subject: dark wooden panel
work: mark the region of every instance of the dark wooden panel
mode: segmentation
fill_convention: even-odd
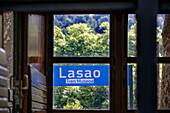
[[[37,95],[32,94],[32,101],[35,101],[41,103],[47,104],[47,98],[42,97]]]
[[[29,82],[29,86],[30,88],[28,92],[28,99],[29,97],[30,101],[28,101],[28,108],[31,108],[27,110],[29,111],[27,112],[40,113],[47,113],[46,108],[47,110],[47,93],[46,78],[43,74],[36,69],[30,65],[28,65],[29,72],[28,74],[30,78]]]
[[[0,65],[7,67],[7,63],[6,54],[5,49],[4,51],[1,47],[0,49]]]
[[[9,113],[9,109],[7,108],[0,108],[0,113]]]
[[[38,103],[36,102],[32,102],[32,108],[39,109],[47,110],[45,109],[47,109],[47,105]]]
[[[0,96],[0,108],[5,108],[6,107],[7,109],[8,105],[8,99],[6,98],[1,98]]]
[[[4,77],[0,75],[0,86],[7,87],[8,85],[8,78]]]
[[[31,80],[32,86],[33,86],[43,91],[47,92],[47,87],[33,80]]]
[[[32,113],[47,113],[47,111],[46,110],[34,109],[33,108]]]
[[[0,97],[7,97],[8,99],[8,89],[4,87],[0,87]]]
[[[30,66],[31,71],[31,75],[32,79],[33,79],[38,82],[44,85],[46,85],[46,77],[40,72],[36,69],[34,67]]]
[[[4,76],[8,76],[8,69],[0,65],[0,75]]]
[[[32,90],[32,94],[38,95],[42,97],[47,97],[47,93],[34,87],[32,87],[31,92]]]

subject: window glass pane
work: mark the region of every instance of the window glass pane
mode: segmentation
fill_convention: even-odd
[[[81,110],[86,109],[94,109],[92,110],[103,109],[108,110],[110,109],[109,105],[109,83],[110,65],[108,64],[59,64],[55,63],[54,65],[53,63],[53,109],[77,109]]]
[[[170,14],[158,14],[157,17],[157,56],[162,57],[170,57],[170,37],[169,39],[170,35],[170,28],[169,30],[170,26]]]
[[[170,34],[169,25],[170,27],[170,15],[168,14],[158,14],[157,17],[157,43],[156,41],[157,47],[157,56],[160,57],[170,57],[170,46],[169,48],[170,39],[168,37]],[[137,41],[136,37],[137,35],[137,30],[136,26],[137,22],[136,18],[136,14],[128,14],[128,49],[127,56],[130,57],[136,57],[137,51],[136,47]]]
[[[168,63],[164,63],[162,64],[158,64],[157,67],[157,76],[158,74],[157,78],[158,82],[157,81],[158,93],[158,109],[169,109],[170,107],[170,103],[169,99],[170,101],[169,95],[170,97],[170,64]]]
[[[137,100],[136,96],[137,92],[136,87],[137,89],[137,64],[133,63],[128,63],[127,66],[127,86],[128,92],[127,90],[128,95],[127,93],[128,99],[127,97],[128,101],[127,99],[128,103],[128,109],[136,109],[137,105]]]
[[[169,95],[170,91],[169,93],[170,83],[170,64],[166,63],[163,64],[161,63],[157,65],[157,86],[158,90],[157,88],[158,104],[158,109],[168,109],[170,108]],[[127,66],[127,86],[128,92],[127,90],[128,95],[127,93],[128,98],[127,98],[128,103],[128,107],[129,111],[131,109],[135,109],[137,108],[136,104],[137,105],[136,97],[137,89],[136,91],[137,85],[137,65],[134,63],[128,63]]]
[[[28,14],[28,63],[32,64],[33,66],[43,73],[44,71],[43,67],[44,61],[44,41],[45,37],[44,32],[44,17],[39,15],[34,15],[30,14],[29,16]]]
[[[54,39],[53,56],[56,57],[109,57],[110,53],[109,52],[109,36],[110,26],[110,15],[108,14],[71,14],[67,15],[54,15]]]
[[[0,46],[2,49],[2,15],[0,15]]]
[[[128,49],[127,52],[128,50],[127,55],[129,57],[136,57],[137,55],[137,50],[136,48],[137,44],[136,46],[137,42],[137,36],[136,38],[137,34],[137,28],[136,30],[137,27],[136,14],[128,14],[128,42],[127,40],[128,45]]]

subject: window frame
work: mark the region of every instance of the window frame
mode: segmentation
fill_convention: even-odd
[[[45,3],[46,4],[43,4],[46,8],[43,8],[42,7],[42,1],[40,4],[38,0],[35,1],[37,5],[38,3],[38,6],[41,6],[41,7],[37,8],[35,9],[32,8],[32,5],[30,5],[26,4],[31,2],[27,2],[30,0],[26,0],[24,3],[22,2],[18,4],[18,0],[16,0],[12,2],[10,1],[12,0],[8,0],[5,2],[2,2],[1,6],[2,6],[1,10],[11,10],[11,9],[15,11],[20,11],[24,10],[25,11],[32,10],[36,11],[34,10],[41,10],[41,9],[42,8],[42,10],[53,10],[54,7],[50,8],[48,7],[53,6],[55,5],[52,5],[54,3],[49,4],[51,5]],[[159,1],[160,9],[166,12],[170,11],[169,10],[169,6],[168,4],[169,2],[165,0],[161,1]],[[47,32],[47,36],[49,39],[51,35],[52,37],[52,33],[49,32],[51,32],[50,29],[52,30],[52,28],[48,27],[48,26],[50,26],[50,24],[49,20],[50,20],[48,16],[47,17],[47,22],[48,23],[49,23],[49,25],[47,24],[47,27],[48,28],[50,28],[45,32]],[[170,62],[170,58],[159,58],[157,59],[158,63],[165,62]],[[123,62],[136,62],[137,60],[137,58],[131,59],[124,57]],[[44,63],[48,64],[46,65],[45,66],[47,70],[51,68],[50,62],[49,59],[48,60],[48,61]],[[122,92],[126,94],[127,90],[124,89],[126,89],[126,85],[125,87],[124,84],[123,85],[124,87],[122,88],[123,90]],[[124,109],[123,107],[123,112],[125,109],[126,112],[127,108],[127,104],[125,101],[125,104],[123,104],[126,108]],[[46,53],[50,53],[50,49],[49,51],[48,46],[45,47],[47,47],[46,49]],[[46,58],[48,58],[49,58],[50,55],[48,54],[46,54]],[[159,111],[166,113],[168,112],[163,110],[161,111],[160,109]],[[127,81],[127,78],[123,76],[120,76],[126,78],[123,80]],[[128,100],[126,98],[122,100],[122,101],[126,100],[124,101]],[[8,5],[6,2],[9,2]],[[126,72],[123,73],[126,75]],[[62,1],[58,0],[56,1],[60,1],[60,2]],[[134,1],[135,3],[138,1]],[[62,8],[64,7],[60,7],[60,9]],[[34,7],[35,4],[33,4]],[[135,6],[136,8],[136,3]],[[126,40],[127,36],[125,39]],[[48,74],[51,72],[47,73]],[[50,88],[49,91],[51,90]],[[119,9],[118,7],[117,9]],[[48,103],[50,103],[49,101]],[[120,109],[119,107],[118,109]],[[19,6],[21,7],[18,7]],[[52,23],[51,25],[52,26]]]
[[[39,15],[44,17],[43,20],[43,25],[44,23],[43,28],[44,26],[43,32],[45,33],[41,33],[43,38],[42,40],[44,44],[42,55],[44,56],[43,60],[41,59],[41,62],[38,62],[39,63],[42,63],[42,67],[43,69],[42,73],[46,75],[47,71],[46,73],[45,65],[47,61],[46,56],[46,37],[47,39],[46,35],[47,35],[45,31],[46,31],[46,13],[44,12],[33,12],[30,11],[26,12],[19,12],[21,20],[21,28],[23,28],[19,31],[23,34],[20,35],[25,38],[21,38],[21,42],[25,42],[20,44],[22,45],[21,46],[20,50],[22,51],[21,56],[23,56],[23,57],[20,62],[21,62],[21,67],[22,73],[21,71],[21,77],[22,79],[25,77],[23,76],[22,75],[23,75],[27,74],[28,76],[28,63],[37,63],[37,61],[38,58],[39,58],[41,57],[32,57],[28,57],[28,27],[29,27],[28,23],[29,19],[28,21],[28,16],[32,14],[33,15]],[[23,106],[23,109],[19,111],[23,112],[27,112],[28,108],[28,102],[26,101],[30,101],[28,99],[28,95],[29,91],[28,93],[27,91],[23,93],[23,97],[24,97],[22,101],[23,101],[22,108]],[[24,85],[25,83],[25,82],[23,79],[23,83]],[[32,60],[29,60],[30,59]],[[28,62],[29,61],[31,62]]]
[[[118,40],[117,42],[121,43],[121,38],[117,36],[121,36],[123,38],[124,35],[118,34],[115,32],[116,28],[114,27],[117,27],[119,30],[123,30],[118,25],[122,25],[124,21],[117,20],[123,18],[119,15],[123,14],[119,12],[121,11],[111,10],[113,11],[104,11],[100,10],[102,11],[75,11],[57,12],[53,12],[49,14],[48,23],[49,26],[48,27],[49,36],[48,41],[47,41],[50,46],[46,46],[48,47],[48,57],[48,67],[47,69],[52,71],[48,71],[49,79],[50,83],[47,85],[49,90],[48,97],[48,110],[53,113],[58,112],[58,113],[67,112],[71,112],[69,113],[76,112],[87,112],[92,113],[90,112],[96,113],[100,112],[107,113],[118,111],[120,112],[121,109],[117,109],[116,111],[116,107],[114,105],[120,106],[122,104],[117,104],[115,103],[120,102],[120,97],[118,98],[114,96],[116,95],[120,95],[120,89],[115,87],[115,84],[120,84],[119,82],[115,83],[116,78],[117,79],[120,79],[120,77],[115,77],[116,73],[121,74],[117,71],[118,72],[115,72],[115,68],[119,68],[118,70],[120,70],[120,68],[115,66],[116,61],[115,62],[115,57],[116,57],[120,58],[118,54],[122,54],[119,52],[114,50],[116,49],[115,47],[116,41],[114,40]],[[53,63],[109,63],[110,65],[110,90],[109,88],[110,96],[109,94],[110,102],[110,109],[108,110],[68,110],[52,109],[53,103],[53,92],[52,77],[49,75],[53,75]],[[52,37],[53,37],[53,27],[51,29],[50,26],[53,26],[53,16],[56,14],[110,14],[110,46],[109,48],[110,52],[110,56],[108,57],[54,57],[53,54],[53,38],[49,38]],[[119,61],[116,63],[119,64],[120,66],[120,60],[116,60]],[[116,21],[118,22],[117,25],[117,26],[115,26]],[[119,93],[115,94],[116,90]],[[121,85],[116,85],[119,86]]]
[[[138,57],[137,54],[137,50],[136,53],[136,57],[128,57],[128,30],[127,28],[127,33],[125,39],[124,38],[125,42],[124,45],[125,45],[124,49],[125,59],[126,62],[124,66],[128,67],[127,66],[127,64],[130,63],[135,63],[137,66],[137,61]],[[125,97],[127,98],[124,100],[126,104],[126,107],[125,105],[126,109],[125,112],[128,113],[136,113],[137,109],[128,109],[128,103],[127,99],[128,101],[128,96],[127,91],[128,93],[127,84],[127,67],[124,73],[126,76],[126,81],[125,83],[126,87],[124,91],[123,91],[126,95]],[[161,57],[157,56],[156,59],[157,59],[156,64],[160,64],[161,62],[161,64],[165,63],[169,63],[170,65],[170,57]],[[170,109],[157,109],[158,113],[166,113],[170,112]],[[127,22],[126,29],[128,26],[128,14],[136,14],[136,11],[128,11],[127,14],[126,18]],[[158,14],[168,14],[168,11],[160,9],[159,8]],[[137,47],[138,42],[137,42],[136,47]],[[137,35],[136,37],[137,39]],[[137,40],[136,38],[136,42]],[[137,18],[136,19],[137,21]]]

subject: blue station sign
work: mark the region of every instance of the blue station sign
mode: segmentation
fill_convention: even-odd
[[[54,65],[53,68],[53,86],[108,86],[109,84],[109,65],[66,65],[62,66]]]

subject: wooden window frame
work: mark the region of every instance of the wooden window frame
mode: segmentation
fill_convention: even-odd
[[[45,33],[46,29],[46,13],[42,12],[19,12],[21,15],[22,25],[21,23],[22,29],[20,32],[23,34],[21,36],[25,38],[21,38],[21,42],[25,42],[23,43],[21,43],[22,48],[21,49],[22,53],[21,53],[22,55],[20,56],[25,56],[21,59],[20,63],[21,61],[21,68],[22,72],[21,72],[22,74],[21,75],[27,74],[27,76],[29,72],[28,67],[28,63],[42,63],[43,61],[42,67],[44,68],[42,73],[45,74],[46,74],[45,64],[46,60],[46,32]],[[43,39],[44,47],[44,51],[42,53],[44,57],[42,62],[37,62],[37,58],[38,59],[42,57],[28,57],[28,17],[31,13],[32,14],[44,16],[44,20],[43,18],[44,23],[44,27],[43,32],[44,32],[42,37],[45,39]],[[24,97],[23,99],[23,103],[21,112],[26,113],[27,113],[28,109],[28,93],[27,91],[23,93]],[[23,76],[21,76],[21,78],[24,82],[23,85],[24,83],[25,85],[25,81],[23,80]],[[29,61],[31,62],[28,62]]]
[[[121,79],[119,75],[121,74],[120,71],[121,69],[120,64],[121,66],[121,61],[123,58],[119,56],[122,54],[122,50],[121,52],[120,49],[123,50],[123,46],[121,43],[122,38],[126,35],[122,35],[120,32],[118,33],[119,30],[120,31],[124,32],[124,29],[122,29],[123,24],[124,20],[124,17],[121,16],[122,12],[115,10],[110,11],[104,10],[105,11],[100,10],[102,11],[75,11],[57,12],[53,12],[49,14],[48,22],[48,32],[49,36],[48,41],[47,40],[49,46],[47,46],[48,48],[47,52],[48,62],[48,67],[45,69],[48,69],[48,80],[46,81],[51,81],[47,83],[48,89],[48,111],[54,113],[60,113],[67,112],[71,113],[75,112],[80,113],[85,112],[92,113],[96,113],[103,112],[101,113],[121,112],[121,108],[117,106],[121,106],[121,102],[120,101],[121,97],[120,92],[121,85],[119,80]],[[53,91],[53,84],[52,86],[53,79],[52,77],[53,63],[109,63],[110,65],[110,90],[110,109],[108,110],[63,110],[57,109],[59,110],[54,110],[52,109]],[[53,37],[53,15],[55,15],[56,14],[110,14],[110,56],[108,57],[53,57],[53,38],[50,37]]]
[[[120,72],[121,70],[122,69],[127,67],[123,67],[127,65],[127,63],[135,63],[137,62],[137,58],[128,58],[125,56],[122,55],[126,55],[126,49],[124,51],[124,53],[118,52],[118,55],[114,57],[113,58],[115,62],[115,66],[119,66],[117,67],[112,67],[116,69],[119,68],[118,71],[115,72],[115,75],[121,75],[120,77],[115,76],[114,81],[117,83],[114,83],[113,88],[117,88],[115,90],[119,92],[120,93],[115,92],[116,94],[112,93],[114,94],[113,96],[116,102],[112,104],[114,108],[113,112],[118,113],[124,113],[122,112],[129,113],[133,113],[137,111],[133,110],[127,110],[127,87],[126,85],[127,79],[125,75],[124,77],[124,73],[126,76],[126,72]],[[53,26],[51,19],[52,18],[54,13],[50,11],[46,16],[46,29],[47,27],[46,36],[47,38],[45,42],[46,42],[46,46],[45,50],[46,50],[45,58],[47,58],[46,62],[45,63],[45,69],[48,71],[46,72],[47,78],[48,80],[52,80],[50,77],[50,73],[52,76],[52,72],[47,70],[52,70],[53,64],[52,66],[52,61],[49,59],[53,57],[53,51],[51,51],[50,46],[53,45],[53,42],[49,40],[52,36],[53,38],[53,27],[50,26]],[[50,82],[48,82],[48,103],[48,112],[51,112],[52,108],[51,97],[52,89],[53,88],[49,86],[52,86]],[[16,7],[12,8],[12,9],[17,10],[23,10],[21,9],[27,10],[32,10],[32,7],[29,6],[25,9],[24,8],[26,7],[23,7],[28,5],[24,4],[26,5],[22,5],[20,4],[21,7],[17,9]],[[157,58],[157,62],[160,63],[166,62],[170,62],[170,58]],[[123,45],[124,42],[124,44],[123,48],[125,48],[126,48],[125,42],[127,41],[125,41],[127,37],[125,33],[124,40],[122,40],[116,39],[121,43],[118,43]],[[4,9],[11,9],[10,5],[14,6],[18,6],[17,2],[13,5],[12,5],[12,1],[11,4],[6,5],[5,4]],[[164,12],[168,12],[168,7],[163,7],[163,5],[161,6],[162,10],[167,10]],[[92,58],[90,61],[91,62],[99,62],[97,58],[96,60]],[[166,113],[170,111],[159,110],[159,113]],[[85,111],[79,111],[75,110],[77,111],[67,111],[70,112],[87,112]],[[74,59],[74,57],[72,61],[80,62],[79,61],[79,59]],[[87,58],[82,61],[86,63]],[[112,34],[115,35],[120,36],[120,34]],[[116,100],[116,96],[119,96],[118,100],[117,98]],[[119,99],[120,103],[116,103]],[[47,6],[48,4],[44,6],[49,7],[51,5]],[[38,9],[41,10],[42,6],[40,5],[41,7]],[[42,10],[49,10],[46,8]],[[66,61],[64,62],[66,62],[70,59],[66,59]],[[119,80],[119,82],[115,81],[115,80]],[[65,112],[63,110],[59,112]],[[121,60],[117,62],[116,61],[116,60]],[[121,95],[120,97],[118,94],[122,94]],[[65,13],[61,11],[60,13]],[[119,55],[121,55],[120,58],[119,57],[118,59]],[[113,27],[113,29],[117,29],[115,28]],[[121,29],[119,26],[119,30]],[[122,95],[126,95],[124,96],[126,97],[122,96]],[[94,111],[90,111],[88,112],[92,112]],[[122,99],[119,98],[123,97],[122,98]],[[118,88],[123,88],[121,89]],[[120,24],[119,22],[118,24]],[[125,83],[123,83],[124,81]],[[99,110],[98,112],[100,112]],[[101,112],[103,112],[102,110]],[[161,5],[161,2],[160,3]],[[61,10],[61,7],[60,8]],[[48,42],[50,43],[47,43]],[[124,104],[121,104],[122,103]],[[116,108],[117,107],[119,108]],[[116,109],[118,110],[115,110]]]

